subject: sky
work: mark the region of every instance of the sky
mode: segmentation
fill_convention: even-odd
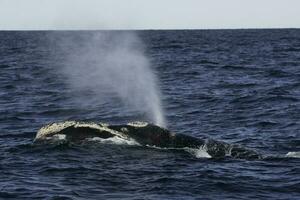
[[[107,29],[197,29],[252,28],[300,28],[300,0],[0,0],[0,30],[53,30],[60,29],[64,30]]]

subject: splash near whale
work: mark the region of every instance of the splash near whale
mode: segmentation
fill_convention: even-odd
[[[217,158],[230,157],[242,159],[259,159],[263,157],[260,154],[253,150],[248,149],[238,145],[229,144],[227,143],[210,139],[202,139],[182,134],[174,133],[166,129],[156,125],[144,122],[134,122],[123,125],[112,125],[101,123],[92,123],[72,121],[67,121],[65,122],[53,123],[43,127],[39,130],[34,140],[35,145],[36,144],[50,143],[58,141],[62,141],[75,143],[79,143],[87,141],[111,141],[113,140],[123,144],[138,145],[148,147],[175,149],[182,149],[191,152],[199,151],[201,155],[198,157]]]

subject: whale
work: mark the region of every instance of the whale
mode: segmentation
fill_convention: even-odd
[[[177,148],[175,149],[186,148],[201,149],[205,150],[210,157],[215,158],[220,158],[228,156],[230,157],[244,159],[259,159],[263,157],[260,154],[253,150],[245,148],[239,145],[233,144],[229,144],[224,142],[211,139],[202,139],[183,134],[171,132],[171,131],[162,127],[146,122],[133,122],[123,125],[111,125],[103,123],[68,121],[63,122],[57,122],[49,124],[43,127],[38,131],[34,140],[35,144],[49,143],[61,140],[74,143],[79,143],[96,138],[106,139],[115,137],[126,140],[132,140],[141,146],[165,148]]]
[[[117,138],[125,140],[130,140],[141,146],[149,147],[177,149],[191,148],[192,149],[200,149],[205,150],[209,157],[214,158],[218,158],[231,157],[239,159],[258,159],[262,158],[262,155],[255,151],[236,144],[230,144],[222,141],[218,141],[210,138],[202,139],[185,134],[175,133],[167,129],[151,123],[143,122],[131,122],[127,124],[119,125],[111,125],[104,123],[85,122],[75,121],[66,121],[64,122],[57,122],[49,124],[41,128],[37,133],[33,142],[36,144],[40,144],[51,143],[57,141],[65,141],[75,143],[80,143],[97,138],[104,139],[113,138]]]

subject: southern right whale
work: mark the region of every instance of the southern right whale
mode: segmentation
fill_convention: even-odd
[[[187,148],[198,149],[200,148],[204,150],[213,158],[221,158],[227,156],[243,159],[259,159],[263,157],[260,154],[253,150],[245,148],[239,145],[231,144],[211,139],[202,139],[183,134],[177,134],[156,125],[144,122],[135,122],[122,125],[110,125],[101,123],[69,121],[63,122],[53,123],[43,127],[39,130],[34,140],[34,143],[45,143],[52,142],[58,139],[76,143],[83,142],[88,139],[97,138],[101,138],[105,139],[114,137],[134,141],[138,144],[144,146],[148,146],[164,148]]]

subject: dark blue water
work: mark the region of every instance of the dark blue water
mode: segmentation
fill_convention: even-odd
[[[50,122],[69,120],[99,121],[118,124],[144,118],[143,114],[128,111],[114,101],[88,102],[93,92],[79,93],[67,84],[65,75],[60,74],[67,52],[60,43],[66,38],[72,38],[72,48],[80,48],[83,39],[96,32],[0,32],[0,183],[0,199],[176,199],[300,199],[300,158],[284,158],[285,153],[300,151],[300,30],[212,30],[210,31],[140,31],[136,33],[144,43],[145,52],[151,61],[151,66],[157,76],[162,95],[162,103],[168,123],[168,128],[175,132],[187,134],[201,138],[208,137],[226,142],[239,144],[273,157],[261,160],[245,160],[229,158],[219,159],[198,158],[186,152],[112,144],[74,145],[70,144],[38,146],[31,144],[38,129]]]

